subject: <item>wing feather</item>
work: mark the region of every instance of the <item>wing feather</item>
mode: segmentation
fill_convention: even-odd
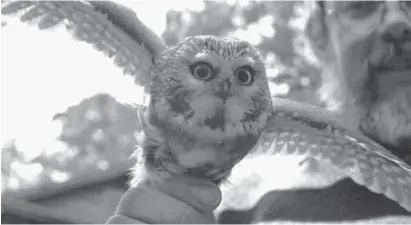
[[[257,147],[255,153],[265,153],[276,154],[280,153],[306,155],[330,162],[343,171],[357,183],[365,186],[374,192],[380,193],[397,202],[407,210],[411,212],[411,167],[372,140],[345,128],[332,113],[319,108],[283,100],[275,100],[274,105],[276,112],[268,123]],[[31,22],[35,21],[40,29],[50,29],[59,24],[64,24],[76,40],[84,41],[92,45],[107,56],[114,59],[114,63],[123,69],[124,74],[133,75],[138,85],[146,86],[150,80],[150,69],[152,65],[152,58],[167,48],[157,35],[141,23],[132,10],[113,2],[92,1],[88,2],[80,1],[17,1],[7,2],[3,1],[2,6],[2,15],[16,15],[24,22]]]
[[[274,106],[275,112],[266,127],[256,148],[251,155],[270,154],[285,154],[302,155],[312,157],[322,161],[329,162],[342,171],[355,182],[366,187],[373,192],[383,194],[388,198],[396,202],[411,213],[411,167],[393,154],[372,140],[347,129],[338,120],[333,114],[321,108],[285,100],[275,101]]]
[[[162,42],[161,38],[156,35],[139,20],[133,11],[123,6],[113,2],[101,1],[92,1],[88,2],[82,1],[8,1],[2,3],[2,15],[12,16],[16,15],[24,22],[34,22],[38,25],[39,29],[50,29],[60,24],[64,24],[67,29],[77,41],[84,41],[94,46],[97,50],[102,52],[107,56],[114,59],[115,65],[123,69],[124,74],[135,76],[136,85],[146,86],[150,80],[150,72],[153,57],[166,49],[166,45]]]

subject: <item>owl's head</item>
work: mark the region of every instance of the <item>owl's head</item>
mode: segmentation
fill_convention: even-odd
[[[155,57],[152,73],[152,79],[149,87],[150,95],[150,104],[148,108],[148,126],[144,129],[148,140],[144,148],[147,156],[146,163],[147,171],[167,171],[171,173],[187,173],[191,175],[203,177],[218,181],[224,179],[234,164],[244,157],[254,147],[272,112],[271,98],[264,63],[258,50],[247,42],[241,40],[221,38],[212,36],[194,36],[187,39]],[[159,167],[160,163],[162,169],[152,169]]]
[[[205,139],[209,139],[213,141],[217,138],[233,137],[253,132],[258,132],[265,123],[272,106],[264,63],[258,50],[246,41],[210,36],[194,36],[187,39],[166,51],[155,60],[155,67],[153,71],[152,98],[160,103],[156,106],[158,118],[166,120],[180,129],[192,135],[200,135]]]

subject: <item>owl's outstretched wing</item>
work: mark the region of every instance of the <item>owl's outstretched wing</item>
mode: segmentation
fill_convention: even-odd
[[[357,183],[365,186],[374,192],[380,193],[397,202],[407,210],[411,212],[411,168],[388,151],[370,139],[345,129],[332,114],[322,109],[288,101],[276,99],[274,103],[275,113],[268,123],[257,147],[255,153],[265,152],[271,154],[279,153],[308,155],[318,159],[328,161],[343,171]],[[91,44],[97,49],[105,53],[108,57],[113,58],[116,65],[122,68],[125,74],[133,75],[137,84],[144,86],[150,81],[150,68],[152,64],[152,58],[166,49],[166,45],[149,29],[140,22],[132,11],[118,4],[111,2],[92,1],[88,2],[78,1],[16,1],[12,2],[2,2],[2,15],[10,15],[17,14],[22,21],[37,21],[39,29],[47,29],[62,23],[73,35],[76,40],[84,41]]]
[[[125,7],[114,2],[100,1],[2,1],[2,7],[1,14],[10,16],[16,15],[24,22],[30,22],[35,21],[40,29],[49,29],[61,24],[64,24],[67,29],[73,36],[75,40],[87,42],[103,53],[108,57],[114,59],[114,64],[123,69],[124,74],[135,76],[135,83],[145,87],[150,80],[150,69],[153,57],[165,50],[166,46],[158,36],[143,24],[142,24],[133,11]],[[6,25],[2,21],[2,26]]]
[[[358,134],[347,129],[340,123],[332,113],[321,108],[283,99],[273,99],[275,112],[268,123],[255,150],[250,156],[251,157],[255,154],[268,154],[305,155],[323,161],[329,162],[348,176],[355,182],[366,187],[373,192],[382,194],[396,202],[411,213],[411,167],[378,144],[365,136]]]

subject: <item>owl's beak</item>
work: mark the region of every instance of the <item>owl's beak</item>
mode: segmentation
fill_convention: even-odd
[[[216,96],[224,101],[229,97],[230,93],[226,91],[220,90],[216,92],[215,93]]]
[[[231,83],[229,79],[225,79],[220,83],[219,90],[216,92],[215,93],[216,96],[224,101],[230,96],[231,87]]]

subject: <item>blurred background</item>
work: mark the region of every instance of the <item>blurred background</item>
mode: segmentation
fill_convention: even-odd
[[[139,103],[142,91],[135,87],[131,77],[125,76],[110,60],[87,44],[74,41],[63,26],[40,32],[35,25],[21,23],[17,19],[2,17],[1,40],[1,126],[2,208],[9,209],[2,212],[2,220],[11,223],[104,223],[110,215],[127,187],[127,171],[135,160],[128,159],[136,147],[133,132],[139,129],[135,109],[128,104]],[[315,93],[320,81],[317,63],[304,36],[304,29],[309,13],[310,3],[302,1],[200,1],[175,0],[151,3],[147,0],[120,2],[135,10],[139,18],[170,46],[175,44],[188,36],[201,35],[234,36],[255,44],[264,54],[273,95],[311,103],[319,104]]]

